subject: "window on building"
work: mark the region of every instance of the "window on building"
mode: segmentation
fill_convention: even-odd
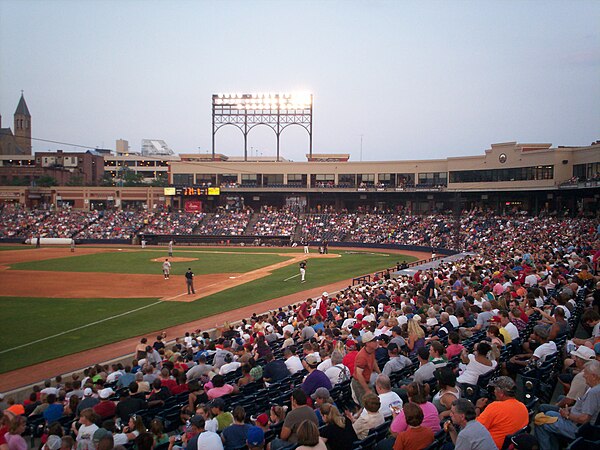
[[[186,186],[190,186],[194,184],[193,182],[194,178],[193,174],[173,174],[173,184],[177,185]]]
[[[401,188],[408,187],[414,187],[415,185],[415,174],[413,173],[399,173],[397,174],[396,175],[396,186]]]
[[[301,186],[306,186],[306,180],[307,178],[305,174],[288,174],[287,179],[288,185]]]
[[[218,175],[218,179],[221,186],[229,184],[233,184],[237,183],[238,178],[237,174],[233,173],[229,173],[231,174],[222,174]]]
[[[284,174],[264,174],[263,177],[263,182],[264,186],[284,185],[283,184]]]
[[[335,174],[311,174],[311,185],[314,187],[333,187],[335,184]]]
[[[554,165],[544,165],[542,166],[536,166],[517,168],[478,170],[458,171],[450,171],[450,183],[496,182],[517,181],[552,180],[554,177]]]
[[[432,187],[447,186],[447,172],[432,172],[428,173],[418,173],[418,185],[425,187]]]
[[[242,185],[251,186],[257,186],[258,184],[258,174],[242,174],[241,177]]]
[[[576,177],[578,181],[600,180],[600,162],[593,162],[595,163],[578,164],[573,166],[573,177]]]
[[[201,185],[212,186],[216,184],[216,174],[196,174],[196,183],[197,185]]]
[[[355,187],[356,185],[356,175],[354,174],[342,174],[338,175],[338,185],[341,187]]]
[[[360,174],[358,175],[359,185],[374,185],[375,179],[375,174]]]

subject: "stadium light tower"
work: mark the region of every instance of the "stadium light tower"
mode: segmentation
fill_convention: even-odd
[[[212,158],[215,159],[215,135],[220,128],[227,125],[232,125],[241,130],[244,137],[244,160],[247,161],[247,144],[249,132],[258,125],[266,125],[275,132],[277,147],[277,161],[279,161],[280,153],[280,136],[284,129],[292,125],[299,125],[307,131],[309,136],[309,153],[312,157],[312,129],[313,95],[309,93],[256,93],[254,94],[213,94],[212,99]]]

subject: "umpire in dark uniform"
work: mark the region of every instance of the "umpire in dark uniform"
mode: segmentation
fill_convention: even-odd
[[[192,268],[188,268],[187,272],[185,274],[187,289],[188,296],[190,294],[195,294],[195,292],[193,282],[194,274],[191,269]]]

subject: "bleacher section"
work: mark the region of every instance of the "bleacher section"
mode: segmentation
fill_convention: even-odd
[[[523,346],[543,317],[540,311],[547,311],[550,317],[557,308],[569,309],[568,329],[554,339],[558,351],[520,369],[516,377],[517,399],[525,405],[529,414],[529,425],[505,436],[502,448],[506,449],[515,433],[532,433],[534,416],[540,404],[551,402],[574,334],[581,325],[582,316],[600,303],[600,280],[593,266],[597,241],[595,227],[584,219],[504,217],[470,214],[461,219],[462,246],[475,251],[455,258],[411,268],[412,272],[401,272],[389,279],[364,280],[330,298],[324,325],[313,317],[305,322],[299,315],[302,307],[282,309],[246,319],[240,324],[222,330],[212,339],[208,333],[192,333],[159,349],[156,365],[167,369],[169,389],[177,388],[184,391],[169,395],[152,407],[141,409],[134,414],[142,417],[146,428],[155,417],[162,421],[168,433],[178,435],[186,431],[181,410],[207,403],[209,377],[199,377],[187,382],[180,377],[204,355],[210,365],[216,358],[216,351],[231,342],[240,361],[248,351],[253,355],[249,362],[251,381],[221,398],[227,411],[242,405],[248,422],[274,405],[290,407],[292,391],[303,386],[304,369],[271,384],[261,378],[268,361],[265,355],[272,354],[276,360],[284,360],[284,344],[293,339],[291,348],[300,358],[316,351],[324,358],[331,356],[332,349],[348,354],[367,332],[389,336],[399,332],[405,341],[415,343],[407,324],[415,318],[428,338],[435,336],[446,348],[449,334],[438,334],[440,325],[428,324],[427,318],[438,320],[450,312],[459,324],[462,345],[470,355],[481,341],[490,339],[485,330],[476,328],[477,319],[488,306],[499,319],[502,311],[517,311],[513,323],[524,322],[518,337],[506,345],[494,344],[497,366],[479,376],[475,384],[458,384],[462,397],[474,402],[494,395],[489,383],[502,374],[511,358],[523,352]],[[378,221],[369,214],[328,213],[300,216],[304,234],[312,240],[343,241],[347,236],[368,238]],[[404,217],[390,215],[383,218],[376,232],[397,236],[388,227],[405,226],[403,239],[431,244],[445,242],[451,227],[448,216]],[[201,233],[255,232],[257,226],[265,230],[277,223],[259,215],[251,230],[246,230],[252,214],[243,212],[208,215],[195,231]],[[121,369],[99,366],[90,369],[90,386],[97,392],[108,387],[114,390],[113,401],[119,402],[124,390],[117,385]],[[401,347],[402,353],[410,359],[410,364],[390,375],[391,387],[400,393],[419,367],[418,359],[410,347]],[[600,427],[597,421],[580,427],[576,439],[561,444],[572,449],[595,447]],[[351,391],[351,379],[333,385],[330,394],[339,410],[357,410]],[[391,420],[369,431],[368,437],[353,444],[352,450],[371,450],[389,437]],[[28,230],[28,219],[43,224],[48,218],[48,214],[3,210],[15,230]],[[29,415],[27,431],[32,440],[41,437],[47,426],[42,415]],[[160,218],[179,227],[192,226],[198,216],[165,216]],[[449,442],[449,436],[441,430],[427,450],[443,449]],[[224,375],[225,383],[235,385],[246,376],[241,367]],[[281,433],[282,421],[266,427],[266,441],[271,442]],[[58,420],[65,432],[70,433],[76,415],[65,415]],[[436,378],[425,380],[430,401],[440,388]],[[464,369],[459,355],[446,362],[457,373]],[[389,359],[389,352],[378,352],[377,364],[382,368]],[[540,294],[540,308],[533,308],[528,294]],[[116,221],[115,215],[103,214],[88,226],[108,220]],[[151,364],[135,368],[160,378]],[[132,230],[138,222],[123,220],[119,225]],[[533,283],[524,280],[530,274],[537,274]],[[424,340],[424,348],[434,347],[431,340]],[[291,325],[292,337],[283,334]],[[113,382],[104,381],[112,375],[118,380]],[[311,327],[316,333],[303,333]],[[544,230],[544,239],[540,239],[540,230]],[[348,329],[341,328],[348,319]],[[509,310],[510,302],[518,305]],[[150,215],[147,223],[155,223]],[[428,230],[424,239],[424,225]]]

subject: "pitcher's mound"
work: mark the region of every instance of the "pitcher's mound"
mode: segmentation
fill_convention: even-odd
[[[195,261],[199,259],[197,258],[176,257],[162,257],[158,258],[152,259],[153,262],[164,262],[167,258],[171,262],[184,262]]]

